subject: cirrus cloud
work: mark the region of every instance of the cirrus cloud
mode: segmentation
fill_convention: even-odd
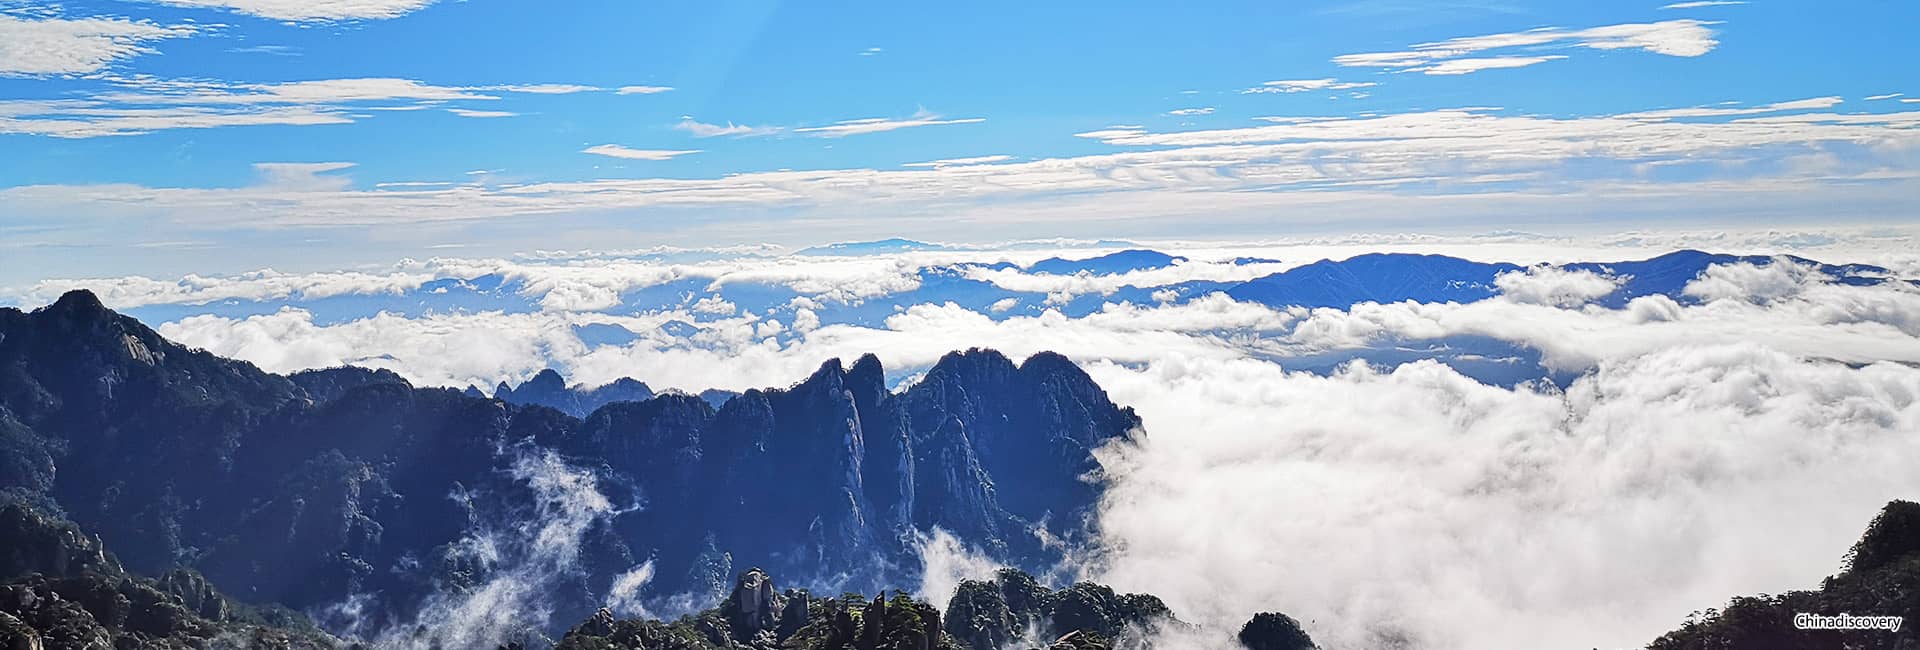
[[[1522,67],[1565,57],[1534,55],[1476,56],[1480,53],[1518,48],[1570,47],[1603,50],[1638,50],[1675,57],[1696,57],[1710,52],[1718,43],[1710,26],[1716,23],[1689,19],[1648,23],[1631,23],[1572,30],[1553,27],[1416,44],[1406,50],[1340,55],[1332,60],[1340,66],[1388,68],[1395,71],[1434,74],[1464,74],[1487,69]]]
[[[153,51],[150,42],[190,36],[206,28],[193,25],[162,25],[151,22],[102,17],[71,19],[48,17],[22,17],[0,14],[0,76],[31,76],[76,75],[99,72],[116,62]]]
[[[219,9],[264,18],[293,22],[326,22],[348,20],[371,20],[395,18],[423,9],[432,4],[435,0],[146,0],[152,2],[181,7]]]
[[[700,153],[700,150],[670,150],[636,149],[614,144],[603,144],[585,148],[582,153],[633,160],[662,161],[685,155]]]

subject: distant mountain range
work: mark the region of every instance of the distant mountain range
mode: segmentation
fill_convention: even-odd
[[[1525,268],[1511,263],[1485,263],[1438,255],[1390,254],[1366,254],[1340,261],[1324,260],[1229,287],[1225,292],[1236,299],[1276,306],[1330,307],[1343,308],[1362,302],[1386,303],[1412,301],[1424,303],[1447,302],[1467,303],[1490,298],[1500,294],[1494,283],[1496,276]],[[1617,262],[1589,262],[1560,265],[1567,271],[1587,271],[1622,279],[1616,291],[1594,302],[1617,309],[1634,298],[1650,295],[1664,295],[1686,305],[1699,301],[1683,293],[1683,288],[1713,265],[1744,263],[1767,267],[1777,261],[1771,256],[1739,256],[1684,250],[1644,260]],[[1886,280],[1887,269],[1866,265],[1828,265],[1802,258],[1788,257],[1790,261],[1815,266],[1818,271],[1844,283],[1875,284]]]
[[[999,562],[1038,571],[1088,543],[1089,515],[1102,489],[1093,449],[1138,433],[1139,420],[1063,356],[1042,353],[1019,363],[986,349],[953,353],[902,393],[887,390],[880,361],[869,355],[848,366],[830,360],[798,385],[727,396],[656,395],[636,381],[577,391],[549,372],[488,399],[456,390],[414,387],[390,372],[345,367],[281,376],[168,342],[135,319],[109,311],[90,293],[76,290],[39,311],[0,310],[0,498],[69,519],[113,547],[128,571],[147,576],[190,567],[242,601],[279,604],[320,615],[330,629],[375,628],[408,619],[449,594],[472,593],[520,562],[548,568],[538,579],[558,621],[577,620],[605,601],[617,578],[644,565],[652,578],[638,597],[723,594],[738,567],[761,566],[803,584],[861,590],[918,582],[917,540],[937,526]],[[352,621],[329,620],[350,602]]]
[[[913,288],[861,300],[819,302],[810,308],[822,324],[879,325],[902,305],[952,303],[998,320],[1056,310],[1070,316],[1085,316],[1113,303],[1178,304],[1216,292],[1265,305],[1344,308],[1364,302],[1469,302],[1496,297],[1495,276],[1526,268],[1512,263],[1480,262],[1445,256],[1392,253],[1362,255],[1342,260],[1321,260],[1242,282],[1199,280],[1120,283],[1109,291],[1082,292],[1064,300],[1047,292],[1006,289],[979,277],[980,272],[1010,271],[1039,276],[1119,277],[1126,274],[1175,267],[1192,260],[1142,248],[1077,259],[1052,257],[1024,267],[1007,262],[940,265],[917,269]],[[130,308],[128,313],[148,322],[166,322],[201,314],[240,317],[272,313],[289,303],[311,312],[319,325],[388,313],[413,317],[429,313],[496,311],[524,314],[541,310],[540,295],[525,280],[496,275],[429,280],[413,290],[396,293],[351,293],[323,297],[262,300],[231,299],[202,304],[156,304]],[[1569,263],[1561,268],[1592,271],[1624,279],[1618,290],[1596,302],[1615,308],[1638,296],[1662,294],[1688,305],[1696,301],[1681,290],[1711,265],[1736,263],[1773,264],[1775,257],[1726,255],[1687,250],[1643,260]],[[710,278],[691,277],[622,292],[612,313],[634,313],[687,308],[699,297],[717,297],[738,309],[788,319],[802,293],[784,285],[739,280],[715,286]],[[1844,283],[1871,284],[1887,280],[1888,270],[1868,265],[1832,265],[1790,257]],[[574,333],[589,345],[623,344],[641,334],[610,324],[576,326]],[[1234,266],[1278,263],[1274,260],[1242,257],[1224,262]],[[698,331],[701,323],[675,322],[676,336]],[[856,249],[835,254],[880,254],[887,251]],[[913,247],[914,243],[871,242],[873,246]]]

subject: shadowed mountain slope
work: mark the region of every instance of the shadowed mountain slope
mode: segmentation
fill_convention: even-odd
[[[1042,567],[1087,539],[1088,518],[1102,488],[1091,449],[1136,432],[1139,423],[1066,358],[1044,353],[1018,364],[994,351],[974,350],[947,355],[909,390],[889,392],[879,360],[869,355],[846,367],[834,359],[792,387],[749,391],[722,401],[677,394],[609,400],[576,417],[593,400],[549,404],[549,396],[579,397],[553,374],[508,390],[508,401],[448,389],[416,387],[389,372],[342,367],[283,376],[170,343],[136,320],[108,311],[89,292],[75,291],[39,311],[0,310],[0,485],[9,499],[58,511],[110,543],[130,571],[151,576],[191,567],[239,598],[321,613],[352,600],[359,614],[350,623],[379,628],[450,594],[468,594],[524,564],[539,567],[559,620],[575,620],[601,603],[616,576],[645,565],[655,576],[641,596],[723,593],[736,564],[764,566],[805,583],[865,589],[917,582],[916,540],[936,526],[1012,566]]]

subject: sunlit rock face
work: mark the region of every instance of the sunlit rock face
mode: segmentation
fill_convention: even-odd
[[[915,539],[935,526],[956,532],[966,544],[1013,566],[1045,567],[1088,538],[1089,515],[1102,489],[1092,449],[1137,431],[1139,422],[1066,358],[1045,353],[1018,364],[995,351],[975,350],[950,355],[904,392],[889,392],[879,360],[869,355],[846,367],[834,359],[790,388],[701,397],[675,393],[656,396],[636,381],[583,390],[548,372],[490,399],[451,389],[417,388],[391,372],[338,367],[285,377],[170,343],[135,320],[110,311],[84,291],[37,311],[0,310],[0,419],[8,498],[59,508],[119,551],[129,570],[147,575],[192,566],[237,597],[311,611],[329,627],[369,634],[431,608],[479,607],[477,597],[519,598],[535,584],[548,620],[575,621],[604,602],[616,576],[643,566],[651,572],[638,597],[721,593],[735,566],[762,566],[799,584],[864,589],[916,584]]]

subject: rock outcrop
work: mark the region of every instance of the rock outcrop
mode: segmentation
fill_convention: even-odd
[[[1920,647],[1920,576],[1920,504],[1896,500],[1886,505],[1848,555],[1843,571],[1824,580],[1819,589],[1734,598],[1723,608],[1694,613],[1681,627],[1650,643],[1649,650],[1703,650],[1733,648],[1745,650],[1888,650]],[[1899,618],[1897,629],[1810,629],[1794,622],[1800,615]]]
[[[1074,647],[1098,646],[1107,648],[1117,643],[1140,643],[1161,627],[1183,625],[1157,597],[1143,594],[1119,594],[1105,586],[1084,582],[1056,591],[1039,584],[1032,576],[1017,570],[1003,569],[990,581],[965,581],[958,587],[947,608],[949,632],[966,645],[974,649],[1002,648],[1022,640],[1051,639],[1056,644],[1065,642]]]
[[[1243,626],[1236,637],[1249,650],[1312,650],[1316,648],[1310,637],[1293,618],[1281,613],[1263,612],[1256,615]]]
[[[493,398],[517,405],[537,405],[552,408],[577,418],[582,418],[611,403],[644,401],[656,395],[645,383],[626,377],[598,387],[569,386],[558,372],[547,368],[517,387],[510,387],[503,383],[496,388]]]
[[[562,650],[717,650],[721,649],[788,650],[1004,650],[1008,648],[1046,648],[1053,650],[1151,649],[1162,631],[1193,631],[1152,595],[1118,594],[1101,584],[1081,583],[1056,591],[1039,584],[1033,577],[1017,570],[1002,570],[993,581],[968,581],[962,585],[943,614],[932,605],[898,591],[869,598],[852,592],[837,598],[818,598],[803,590],[775,591],[770,575],[757,568],[743,573],[721,605],[671,621],[619,619],[604,609],[573,628],[556,646]],[[1252,650],[1312,650],[1315,646],[1294,620],[1281,614],[1259,614],[1240,631],[1240,641]]]
[[[19,504],[0,505],[0,541],[8,551],[0,571],[0,649],[120,648],[203,648],[211,646],[286,649],[340,648],[341,642],[313,629],[299,614],[241,606],[213,589],[198,573],[177,569],[156,580],[131,575],[94,539],[72,524]]]

